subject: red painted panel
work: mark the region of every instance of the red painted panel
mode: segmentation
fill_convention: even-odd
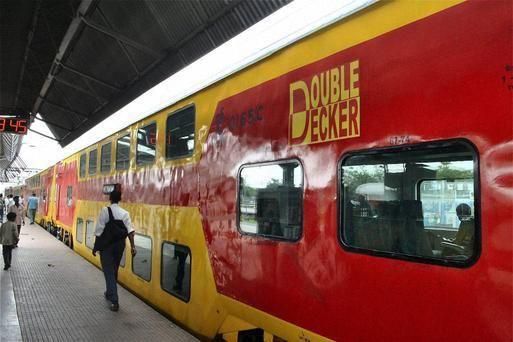
[[[57,188],[58,192],[57,199],[57,219],[61,222],[71,228],[73,222],[76,203],[76,198],[80,198],[77,185],[77,166],[75,162],[69,163],[61,163],[57,164]],[[67,191],[68,187],[72,187],[72,197],[70,201],[67,196]]]
[[[45,198],[41,198],[41,199],[38,204],[39,208],[38,207],[38,211],[43,213],[45,216],[48,215],[49,205],[51,192],[50,194],[52,184],[54,167],[52,167],[42,176],[41,177],[41,189],[46,193]]]

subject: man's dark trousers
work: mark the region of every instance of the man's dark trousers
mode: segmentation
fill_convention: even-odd
[[[115,304],[118,304],[117,283],[118,270],[120,263],[125,247],[125,239],[121,240],[121,241],[114,243],[108,247],[104,250],[100,252],[100,258],[105,279],[106,283],[106,296],[108,300]]]

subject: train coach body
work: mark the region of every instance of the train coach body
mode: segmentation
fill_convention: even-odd
[[[118,280],[146,301],[201,336],[209,338],[306,341],[335,340],[512,340],[512,188],[510,171],[512,146],[512,3],[508,1],[426,2],[387,1],[378,3],[288,47],[67,158],[41,174],[33,189],[48,198],[40,204],[38,217],[59,226],[69,237],[75,250],[97,266],[100,259],[91,255],[94,227],[100,209],[108,203],[102,189],[120,183],[123,193],[123,207],[130,212],[137,234],[138,257],[124,256]]]

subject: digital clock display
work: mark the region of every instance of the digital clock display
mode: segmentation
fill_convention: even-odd
[[[22,134],[26,134],[28,129],[28,120],[23,118],[10,118],[0,117],[0,133],[5,132],[9,133]]]

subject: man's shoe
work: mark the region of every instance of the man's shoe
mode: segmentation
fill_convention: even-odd
[[[9,267],[8,266],[4,266],[3,270],[8,270]]]
[[[117,303],[111,303],[110,308],[111,311],[117,312],[119,309],[119,304]]]

